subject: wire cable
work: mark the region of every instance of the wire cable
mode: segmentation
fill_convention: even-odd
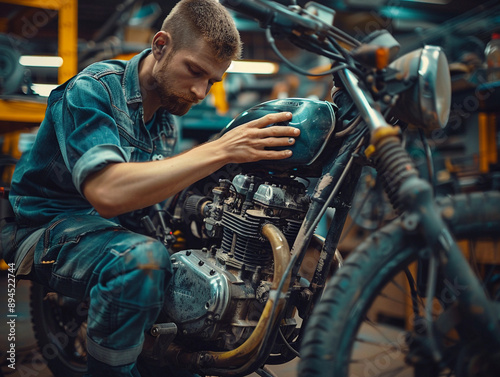
[[[347,64],[338,65],[331,69],[322,73],[316,74],[310,72],[299,67],[287,59],[279,50],[276,45],[271,33],[271,29],[267,27],[266,32],[266,37],[271,47],[277,56],[291,69],[300,74],[307,76],[316,77],[320,77],[329,75],[344,69],[347,69],[352,71],[356,74],[361,77],[362,73],[356,68]]]

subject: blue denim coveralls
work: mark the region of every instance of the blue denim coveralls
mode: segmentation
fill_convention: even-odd
[[[147,49],[127,62],[118,60],[95,63],[51,93],[45,117],[32,150],[24,154],[16,167],[11,186],[10,200],[15,212],[17,225],[2,233],[2,245],[11,242],[14,246],[3,256],[9,263],[16,260],[15,249],[36,229],[42,234],[34,250],[31,278],[64,295],[80,299],[90,298],[87,339],[89,374],[93,376],[139,376],[134,361],[141,351],[144,339],[144,332],[150,328],[157,317],[163,304],[164,292],[172,272],[168,251],[159,241],[125,229],[117,221],[101,218],[82,195],[81,186],[86,177],[110,163],[153,160],[172,155],[177,135],[177,131],[171,115],[160,109],[150,124],[144,124],[142,100],[138,76],[139,61],[151,52]]]

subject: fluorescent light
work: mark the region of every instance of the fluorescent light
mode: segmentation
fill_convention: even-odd
[[[44,97],[48,97],[51,91],[57,87],[59,85],[51,84],[37,84],[33,83],[30,88],[36,93]]]
[[[19,58],[19,63],[24,66],[41,67],[52,67],[56,68],[61,67],[63,63],[63,58],[56,56],[40,56],[28,55],[24,55]]]
[[[232,73],[262,74],[273,74],[277,73],[279,69],[279,65],[277,63],[262,61],[245,61],[241,60],[239,61],[233,61],[227,71],[227,72]]]

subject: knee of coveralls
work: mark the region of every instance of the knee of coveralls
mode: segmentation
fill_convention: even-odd
[[[171,277],[172,271],[169,254],[163,244],[151,238],[139,235],[118,234],[107,247],[108,256],[103,264],[99,266],[97,283],[90,289],[90,303],[88,319],[88,351],[95,359],[112,366],[128,364],[135,361],[141,350],[145,332],[151,327],[158,316],[163,304],[165,290]]]

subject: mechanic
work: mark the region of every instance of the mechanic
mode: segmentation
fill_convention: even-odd
[[[16,263],[19,277],[32,279],[61,294],[78,299],[89,299],[87,339],[89,376],[138,376],[137,359],[142,349],[146,331],[150,330],[162,307],[165,290],[172,273],[169,253],[161,242],[128,229],[119,223],[118,216],[159,203],[229,163],[242,163],[268,159],[283,159],[292,155],[290,149],[274,151],[268,147],[292,145],[300,132],[296,128],[271,124],[290,120],[291,113],[276,113],[248,123],[211,141],[172,157],[178,131],[171,115],[185,115],[192,105],[204,99],[214,83],[221,81],[231,62],[241,57],[241,41],[233,19],[227,10],[215,0],[181,0],[164,20],[161,30],[153,36],[151,47],[127,61],[116,60],[95,63],[51,92],[45,116],[32,149],[24,154],[16,166],[11,185],[10,198],[17,222],[8,224],[2,230],[2,245],[5,261]]]

